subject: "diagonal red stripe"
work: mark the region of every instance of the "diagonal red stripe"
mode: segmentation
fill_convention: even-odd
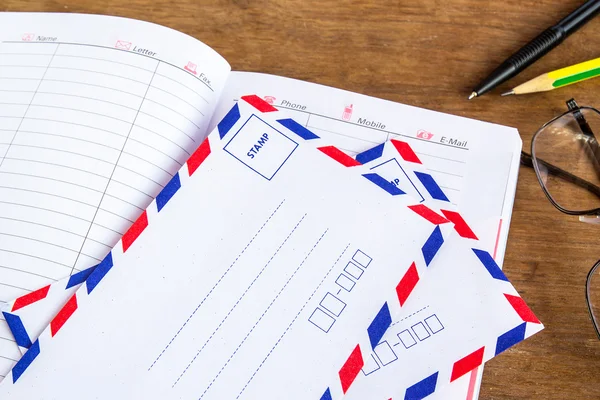
[[[51,285],[48,285],[30,293],[26,295],[20,297],[15,300],[13,305],[11,311],[15,311],[38,301],[44,299],[47,295]]]
[[[445,217],[453,223],[455,231],[462,237],[470,239],[479,240],[475,234],[467,224],[466,222],[459,213],[452,211],[445,210],[441,210]]]
[[[187,161],[188,171],[190,177],[204,161],[208,156],[211,152],[210,145],[207,137],[201,144],[195,152],[189,157]]]
[[[438,225],[449,222],[449,221],[426,206],[422,204],[408,206],[409,210],[410,209],[427,220],[433,224]]]
[[[541,323],[525,302],[521,297],[508,294],[504,294],[506,298],[514,309],[524,322],[536,323],[539,324]]]
[[[401,306],[403,306],[406,301],[418,282],[420,278],[414,261],[409,268],[400,281],[396,288],[397,295]]]
[[[140,235],[143,231],[148,225],[147,214],[145,210],[140,216],[134,223],[127,231],[123,236],[122,239],[123,252],[126,252],[127,250]]]
[[[420,160],[416,154],[412,149],[408,143],[394,139],[392,139],[391,142],[394,146],[402,158],[406,161],[421,164]]]
[[[481,348],[454,363],[451,376],[450,382],[455,380],[469,372],[483,363],[483,359],[485,347],[481,347]]]
[[[343,392],[345,394],[356,378],[356,377],[363,367],[364,363],[361,352],[360,345],[357,345],[354,349],[342,368],[340,369],[339,374]]]
[[[245,101],[257,109],[258,111],[263,112],[268,112],[277,111],[277,109],[273,106],[262,99],[256,95],[248,95],[246,96],[242,96],[241,99]]]
[[[53,338],[56,334],[73,314],[76,310],[78,308],[76,294],[74,294],[58,313],[50,323],[51,334]]]
[[[341,164],[347,167],[351,167],[361,165],[358,161],[348,155],[337,148],[333,146],[327,146],[318,148],[319,150],[333,159],[337,161]]]

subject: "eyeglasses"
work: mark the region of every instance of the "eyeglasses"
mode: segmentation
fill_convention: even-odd
[[[581,222],[600,223],[600,147],[594,132],[600,133],[600,111],[590,107],[578,106],[574,99],[567,101],[568,111],[545,124],[534,134],[531,145],[531,155],[521,152],[521,164],[535,169],[537,178],[547,198],[557,209],[566,214],[579,216]],[[600,340],[600,331],[595,306],[600,306],[600,270],[600,260],[591,267],[586,280],[586,300],[589,313],[597,335]]]

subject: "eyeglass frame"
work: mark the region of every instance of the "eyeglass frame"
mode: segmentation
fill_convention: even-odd
[[[600,116],[600,111],[595,108],[587,106],[578,106],[574,99],[571,99],[566,102],[569,110],[555,117],[541,126],[532,137],[531,146],[531,155],[521,151],[521,164],[529,167],[534,168],[539,183],[545,195],[552,204],[560,211],[568,215],[583,216],[600,216],[600,207],[594,209],[579,211],[570,210],[565,208],[558,204],[550,194],[543,181],[541,172],[538,164],[544,165],[551,174],[568,180],[575,184],[588,190],[600,197],[600,187],[597,186],[562,169],[536,157],[534,149],[536,137],[546,128],[558,120],[569,114],[573,114],[583,133],[596,139],[595,135],[587,123],[584,116],[581,114],[581,110],[589,110],[595,112]],[[596,148],[591,150],[596,154],[600,154],[600,150],[596,141],[594,141]],[[595,160],[600,166],[600,159]]]
[[[531,155],[521,151],[521,164],[534,169],[539,183],[545,195],[551,203],[560,211],[568,215],[587,216],[600,216],[600,208],[581,211],[575,211],[566,209],[556,202],[547,189],[541,175],[539,168],[538,163],[542,164],[547,168],[548,172],[562,178],[565,178],[573,183],[585,188],[600,197],[600,187],[597,186],[562,169],[535,157],[534,147],[536,137],[547,127],[561,118],[569,114],[573,114],[584,134],[591,136],[596,140],[596,137],[579,110],[586,109],[595,112],[600,116],[600,111],[592,107],[578,105],[573,98],[566,102],[569,110],[555,117],[541,126],[532,137],[531,146]],[[594,314],[592,303],[590,299],[590,287],[591,280],[598,268],[600,268],[600,259],[592,267],[588,273],[586,279],[585,296],[589,315],[593,326],[597,336],[600,340],[600,330],[599,323]],[[596,157],[596,161],[600,166],[600,160],[596,155],[600,154],[600,148],[595,140],[596,149],[591,149]]]

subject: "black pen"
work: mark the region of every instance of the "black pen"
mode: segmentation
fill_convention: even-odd
[[[481,95],[516,75],[561,43],[564,39],[577,30],[600,12],[600,0],[588,0],[581,6],[552,27],[547,29],[507,59],[476,87],[469,97],[469,100],[473,98]]]

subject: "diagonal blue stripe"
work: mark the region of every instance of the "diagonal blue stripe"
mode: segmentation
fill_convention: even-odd
[[[18,346],[25,348],[30,348],[32,344],[28,334],[24,326],[20,317],[16,315],[7,312],[3,312],[4,317],[11,332]]]
[[[389,309],[387,302],[386,302],[375,317],[371,324],[369,326],[367,330],[372,348],[374,349],[376,347],[390,325],[392,321]]]
[[[293,132],[303,139],[306,140],[318,139],[319,137],[311,131],[297,122],[292,119],[280,119],[276,121],[278,122],[289,130]]]
[[[68,289],[74,286],[78,285],[82,283],[89,277],[96,267],[97,266],[93,266],[70,276],[66,286],[65,289]]]
[[[420,400],[434,393],[437,384],[438,372],[437,372],[424,379],[412,386],[406,389],[404,400]]]
[[[221,140],[226,135],[233,126],[240,118],[240,113],[239,109],[238,104],[235,104],[225,117],[221,120],[217,126],[220,138]]]
[[[523,321],[523,323],[514,328],[510,330],[498,337],[496,346],[495,355],[497,355],[516,344],[524,340],[526,331],[526,327],[527,323]]]
[[[385,143],[376,146],[363,152],[356,155],[355,159],[360,163],[364,165],[369,162],[381,157],[384,149]]]
[[[12,369],[13,383],[16,383],[21,376],[39,354],[40,353],[39,340],[36,340],[29,349],[15,365]]]
[[[179,173],[176,173],[169,182],[165,186],[157,196],[156,199],[157,210],[159,213],[162,209],[173,196],[181,187],[180,176],[179,178]]]
[[[86,281],[87,293],[90,294],[98,284],[101,281],[111,268],[113,266],[112,253],[108,253],[108,254],[101,263],[97,265],[94,271],[90,275]]]
[[[424,257],[427,267],[435,256],[441,247],[444,242],[444,239],[442,235],[440,227],[436,225],[436,227],[425,243],[422,248],[422,253]]]
[[[508,282],[508,279],[497,264],[491,255],[486,251],[476,249],[472,248],[473,251],[490,274],[494,279],[502,280]]]
[[[449,202],[449,200],[444,193],[432,176],[426,173],[418,172],[419,171],[414,171],[415,174],[429,193],[433,199],[435,199]]]
[[[405,193],[396,186],[379,175],[375,173],[369,173],[367,174],[363,174],[363,177],[367,178],[367,179],[381,188],[392,195],[401,195]]]
[[[328,387],[327,389],[320,399],[321,400],[332,400],[332,396]]]

